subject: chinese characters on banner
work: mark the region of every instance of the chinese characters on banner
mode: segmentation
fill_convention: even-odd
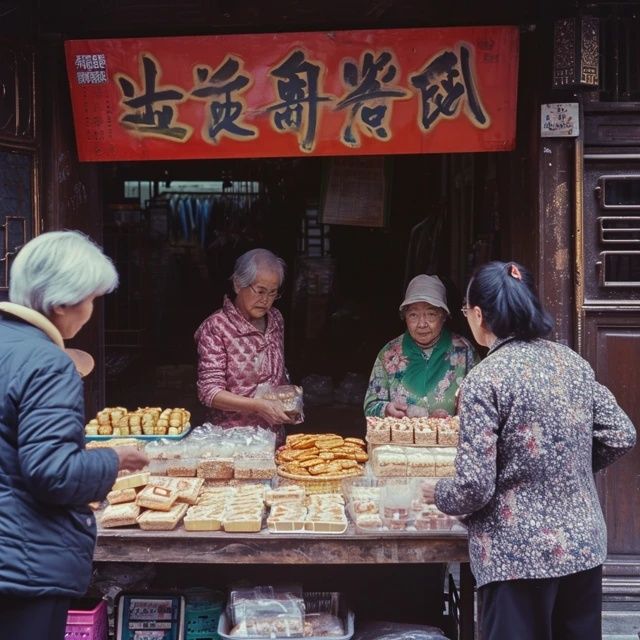
[[[512,150],[515,140],[518,46],[518,30],[514,26],[336,32],[68,41],[65,46],[79,156],[81,161],[95,161],[331,155],[369,155]]]

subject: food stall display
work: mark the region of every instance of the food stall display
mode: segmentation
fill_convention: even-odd
[[[149,457],[149,469],[119,477],[105,504],[98,506],[98,539],[95,561],[209,563],[308,564],[411,563],[453,561],[467,562],[466,532],[458,520],[441,513],[424,499],[423,490],[439,476],[452,475],[457,419],[405,419],[403,429],[394,428],[391,420],[377,419],[375,428],[370,421],[367,440],[333,434],[290,434],[284,446],[276,450],[272,432],[254,427],[221,428],[209,425],[195,427],[182,439],[167,437],[146,438],[131,433],[87,442],[87,447],[119,446],[137,443]],[[471,638],[473,600],[468,565],[464,564],[462,599],[464,638]],[[403,456],[402,470],[395,466],[396,475],[380,473],[387,455]],[[230,624],[223,629],[232,637],[242,637],[239,629]]]
[[[131,411],[123,407],[107,407],[97,413],[95,418],[90,420],[85,427],[85,435],[89,438],[120,436],[185,436],[190,426],[190,412],[183,408],[174,408],[146,407]]]

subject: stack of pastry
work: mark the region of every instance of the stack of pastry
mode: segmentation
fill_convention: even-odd
[[[159,407],[145,407],[129,412],[125,407],[103,408],[85,427],[85,434],[91,436],[99,435],[118,436],[141,435],[179,435],[189,426],[190,412],[183,408],[173,408],[163,409]]]
[[[204,481],[196,478],[172,478],[156,476],[150,476],[148,471],[118,478],[107,498],[109,504],[103,512],[100,523],[103,528],[137,525],[142,529],[153,530],[171,530],[179,524],[190,505],[195,503]]]
[[[405,417],[401,418],[383,417],[367,417],[367,439],[370,444],[414,444],[426,446],[438,445],[451,446],[457,446],[459,437],[459,419],[456,415],[443,418],[427,417]]]
[[[415,448],[386,445],[377,447],[372,454],[372,464],[374,473],[379,477],[449,477],[455,474],[454,462],[456,453],[456,449],[452,447],[435,447]]]
[[[277,451],[276,456],[279,471],[301,476],[348,476],[361,474],[362,469],[361,465],[367,461],[366,444],[362,439],[349,437],[345,438],[335,434],[297,434],[287,436],[286,445]]]

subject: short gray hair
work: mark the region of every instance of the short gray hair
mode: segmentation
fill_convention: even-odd
[[[47,316],[51,315],[55,306],[74,305],[91,296],[101,296],[114,290],[118,284],[118,274],[112,262],[89,237],[78,231],[54,231],[41,234],[28,242],[18,253],[11,266],[9,289],[9,297],[10,301],[30,308]]]
[[[265,269],[276,273],[279,278],[279,285],[282,285],[285,276],[286,264],[282,259],[267,249],[258,248],[249,251],[240,256],[236,261],[233,274],[230,279],[237,288],[244,288],[250,286],[255,280],[259,271]]]

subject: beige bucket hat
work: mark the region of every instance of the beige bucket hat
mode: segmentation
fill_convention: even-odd
[[[446,299],[446,289],[439,277],[420,274],[412,279],[408,285],[406,290],[405,297],[399,308],[401,311],[408,306],[417,302],[425,302],[443,309],[450,314]]]

